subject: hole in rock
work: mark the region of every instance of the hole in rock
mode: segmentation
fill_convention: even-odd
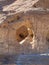
[[[28,35],[28,30],[26,26],[22,26],[16,30],[16,39],[19,43],[20,42],[25,39]]]

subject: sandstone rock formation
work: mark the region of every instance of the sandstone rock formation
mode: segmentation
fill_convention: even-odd
[[[0,0],[0,5],[1,3],[0,8],[0,55],[3,55],[1,54],[6,55],[17,55],[24,54],[22,55],[28,54],[32,54],[36,53],[34,54],[40,53],[44,53],[49,52],[49,8],[48,10],[49,6],[49,1],[47,0]]]
[[[20,0],[12,1],[14,0],[10,1],[5,1],[7,0],[3,1],[0,1],[2,8],[3,8],[0,12],[0,44],[1,48],[0,46],[1,51],[0,49],[1,55],[3,51],[3,54],[7,54],[7,53],[11,54],[15,53],[13,54],[18,53],[24,53],[25,51],[25,46],[27,51],[27,48],[28,44],[32,45],[31,46],[30,49],[30,53],[36,53],[39,52],[37,53],[41,52],[39,53],[47,51],[48,47],[49,48],[47,40],[48,41],[49,41],[49,37],[47,37],[47,35],[49,32],[48,33],[49,29],[49,11],[47,10],[42,9],[34,7],[32,6],[35,4],[39,2],[41,3],[40,0],[28,0],[24,1],[22,0],[18,1]],[[23,48],[24,45],[24,50],[22,50]],[[29,51],[29,47],[28,46],[28,51]],[[24,44],[25,45],[22,44],[23,42]],[[25,52],[27,53],[29,53],[27,52]]]
[[[46,9],[48,8],[49,10],[49,0],[40,0],[36,3],[35,4],[34,6],[36,7],[40,7]]]

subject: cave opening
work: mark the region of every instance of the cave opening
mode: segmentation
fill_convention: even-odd
[[[24,26],[22,26],[16,30],[16,39],[19,43],[20,42],[25,39],[28,35],[29,34],[28,31],[27,27],[23,25]]]

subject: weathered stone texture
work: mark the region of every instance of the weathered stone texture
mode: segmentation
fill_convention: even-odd
[[[38,7],[45,8],[45,9],[49,8],[49,0],[40,0],[36,3],[35,3],[34,7]]]
[[[10,21],[8,22],[8,19],[7,22],[5,21],[5,23],[2,24],[0,27],[0,45],[1,47],[0,47],[0,51],[1,53],[0,54],[32,54],[32,53],[42,53],[42,52],[45,52],[48,51],[49,46],[48,46],[48,41],[45,39],[48,38],[47,35],[49,30],[49,13],[47,13],[45,12],[45,13],[43,13],[41,12],[40,14],[37,12],[36,14],[35,12],[28,13],[24,15],[23,13],[23,16],[21,20],[18,20],[18,23],[17,20],[15,20],[15,18],[13,19],[13,21],[11,22]],[[21,33],[25,36],[25,34],[24,34],[25,32],[23,32],[23,29],[21,30],[21,26],[25,26],[27,30],[29,28],[30,30],[28,30],[28,34],[27,34],[26,38],[28,38],[25,40],[25,37],[24,37],[24,39],[23,39],[23,37],[21,36],[22,38],[19,38],[18,36]],[[22,43],[21,45],[20,42],[21,42],[21,40],[25,40],[25,42]],[[33,37],[30,37],[31,34],[33,34]],[[17,37],[20,41],[17,40]],[[24,31],[27,31],[24,29]],[[32,30],[33,32],[30,32]],[[18,35],[16,34],[19,33]],[[33,39],[33,38],[35,38]],[[35,41],[33,42],[33,41]],[[21,22],[20,21],[21,21]],[[6,24],[7,24],[7,25]],[[20,29],[19,28],[20,28]],[[19,31],[18,30],[19,30]],[[21,32],[20,32],[21,31]],[[21,39],[21,40],[20,40]],[[32,40],[31,40],[32,39]],[[43,47],[44,47],[44,48]],[[2,49],[2,50],[1,50]]]
[[[45,65],[49,65],[49,53],[48,55],[49,49],[49,0],[0,0],[0,65],[21,65],[19,64],[24,65],[40,65],[38,64],[39,62],[40,64],[41,65],[43,65],[44,62],[44,65]]]

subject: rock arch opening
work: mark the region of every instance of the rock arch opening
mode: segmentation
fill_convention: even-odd
[[[22,26],[16,30],[16,39],[19,43],[20,42],[25,39],[28,35],[28,33],[29,35],[28,30],[26,26]]]

